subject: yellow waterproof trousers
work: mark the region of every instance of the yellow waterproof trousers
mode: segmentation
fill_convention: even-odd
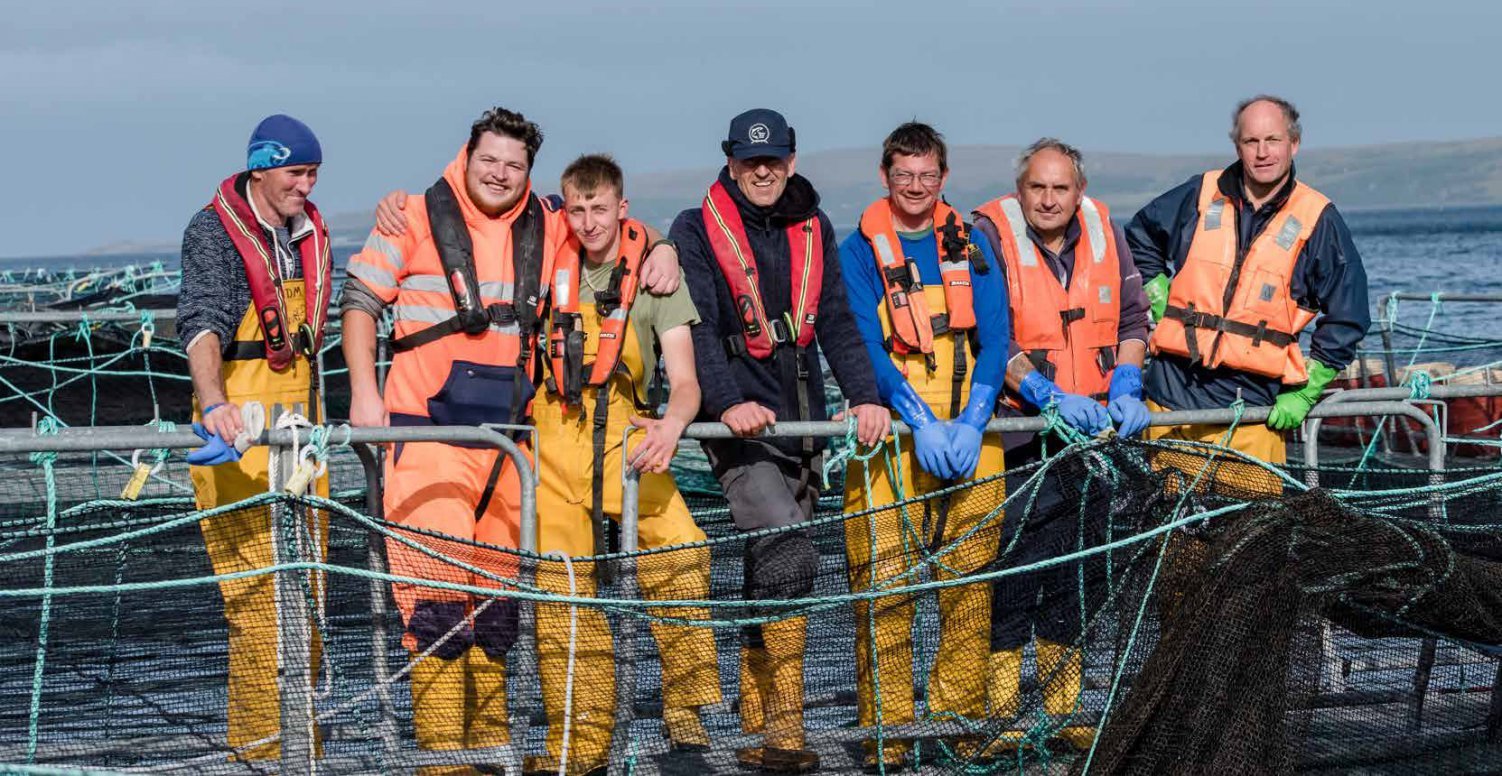
[[[1253,499],[1282,494],[1283,483],[1277,476],[1257,465],[1233,456],[1209,457],[1209,452],[1169,450],[1156,452],[1152,461],[1155,470],[1173,469],[1183,473],[1192,481],[1198,477],[1201,483],[1195,489],[1202,490],[1213,485],[1216,491],[1225,495]],[[1240,424],[1226,442],[1226,426],[1200,424],[1148,427],[1144,437],[1150,440],[1184,441],[1208,444],[1222,444],[1256,459],[1279,465],[1286,464],[1286,446],[1284,433],[1260,424]],[[1164,406],[1148,401],[1149,408],[1155,412],[1168,411]],[[1179,486],[1171,480],[1168,487],[1172,491]]]
[[[1178,494],[1192,483],[1196,493],[1212,492],[1221,497],[1253,500],[1280,496],[1283,491],[1283,481],[1267,469],[1236,456],[1222,453],[1212,458],[1209,450],[1159,450],[1153,454],[1152,465],[1156,471],[1172,470],[1178,474],[1167,481],[1166,488],[1170,494]],[[1180,426],[1150,427],[1145,436],[1149,439],[1223,445],[1253,458],[1277,465],[1286,463],[1285,434],[1261,424],[1238,425],[1227,441],[1226,427],[1206,424]],[[1160,617],[1170,618],[1182,596],[1179,591],[1196,584],[1206,561],[1207,542],[1199,538],[1174,534],[1160,584]],[[1149,400],[1149,408],[1155,412],[1169,409]]]
[[[256,744],[280,732],[277,644],[279,640],[273,576],[268,574],[219,582],[229,634],[227,739],[236,759],[277,759],[280,755],[279,741]],[[263,505],[212,516],[199,522],[214,573],[220,575],[266,568],[281,560],[273,557],[271,508]],[[275,425],[275,406],[313,417],[307,408],[312,372],[307,360],[298,356],[284,372],[273,371],[264,359],[226,360],[221,371],[227,400],[238,406],[255,400],[265,406],[270,427]],[[189,468],[199,511],[227,505],[267,492],[269,448],[251,447],[238,462]],[[326,558],[328,529],[327,514],[306,509],[305,553]],[[289,279],[282,284],[289,325],[294,330],[304,317],[303,282]],[[234,339],[254,344],[260,340],[260,326],[253,305],[243,315]],[[308,629],[312,636],[310,669],[315,683],[321,645],[316,624],[310,621]],[[313,492],[325,497],[329,494],[327,477],[317,479]],[[314,606],[322,606],[321,580],[314,575]],[[201,409],[195,400],[193,419],[201,422]]]
[[[846,551],[852,591],[899,590],[905,584],[917,581],[916,568],[931,562],[934,579],[957,579],[982,569],[996,558],[1005,482],[999,478],[983,486],[961,490],[947,498],[947,514],[940,518],[943,500],[933,499],[846,519]],[[880,686],[880,723],[887,726],[914,722],[913,648],[911,639],[916,604],[911,596],[894,595],[855,604],[858,711],[861,726],[878,724],[876,686]],[[928,710],[979,719],[985,714],[987,664],[989,653],[991,598],[989,582],[938,590],[940,621],[938,650],[929,679]],[[871,507],[898,501],[883,455],[866,462],[852,461],[846,473],[845,513],[855,513],[867,507],[865,488],[869,478]],[[915,454],[906,449],[901,457],[901,493],[908,498],[939,490],[941,483],[918,467]],[[1000,435],[985,436],[975,477],[998,475],[1004,466]],[[931,548],[945,553],[930,561],[925,557]],[[934,531],[942,521],[942,536]]]
[[[565,723],[569,726],[569,773],[583,772],[606,761],[614,726],[615,694],[615,659],[613,640],[605,614],[599,608],[540,603],[536,608],[540,679],[548,721],[547,748],[553,759],[561,756]],[[709,628],[653,622],[650,626],[661,657],[663,714],[672,709],[698,708],[721,700],[713,632]],[[645,598],[661,600],[706,600],[709,595],[710,552],[707,546],[640,555],[637,574]],[[589,508],[539,497],[541,553],[559,552],[572,557],[593,555],[593,534]],[[640,516],[640,549],[649,550],[705,541],[677,490],[661,511]],[[538,587],[560,596],[594,597],[597,591],[593,563],[546,561],[539,566]],[[696,608],[650,609],[653,617],[708,620],[708,610]]]

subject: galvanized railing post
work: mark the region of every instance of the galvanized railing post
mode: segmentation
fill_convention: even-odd
[[[312,773],[316,746],[314,742],[315,713],[313,709],[310,612],[301,584],[300,571],[280,570],[273,574],[275,609],[278,637],[278,663],[277,670],[280,713],[280,771],[285,774]],[[273,565],[298,562],[295,543],[288,541],[288,537],[300,535],[302,510],[292,505],[289,496],[280,496],[271,505],[271,541]],[[274,449],[277,465],[269,470],[270,485],[273,492],[279,492],[291,478],[296,462],[289,446],[277,445]],[[282,405],[275,405],[270,413],[269,426],[274,428],[283,411]],[[295,404],[289,411],[296,413],[301,408]]]
[[[394,758],[399,752],[399,736],[394,705],[388,688],[390,673],[388,662],[389,636],[387,628],[389,617],[387,598],[389,584],[373,578],[369,583],[371,622],[372,673],[375,682],[379,713],[378,734],[386,758]],[[366,509],[369,516],[378,520],[384,520],[382,489],[382,449],[366,444],[356,444],[351,446],[362,465],[366,483]],[[369,530],[366,534],[367,544],[367,564],[370,571],[383,576],[388,570],[386,559],[384,536]]]
[[[635,742],[630,730],[635,719],[636,678],[638,673],[636,644],[638,637],[638,614],[628,611],[621,614],[613,646],[616,657],[615,713],[610,760],[614,763],[625,763]],[[622,554],[615,574],[622,599],[633,599],[641,597],[635,553],[639,551],[639,473],[629,465],[629,440],[635,428],[628,426],[622,434],[621,458],[622,464],[622,502],[620,518],[620,547]]]

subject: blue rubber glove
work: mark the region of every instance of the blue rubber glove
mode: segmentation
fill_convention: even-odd
[[[1116,367],[1109,387],[1107,411],[1114,422],[1119,435],[1130,438],[1138,435],[1149,425],[1150,412],[1142,399],[1142,372],[1139,366],[1128,364],[1121,364]]]
[[[1041,410],[1052,405],[1056,408],[1061,419],[1067,424],[1085,434],[1092,436],[1110,427],[1110,420],[1105,408],[1098,402],[1088,397],[1066,392],[1038,371],[1034,369],[1021,383],[1019,387],[1022,398]]]
[[[239,461],[242,455],[232,444],[227,442],[217,435],[211,433],[200,423],[192,423],[193,432],[207,443],[187,454],[186,459],[190,465],[201,466],[211,466],[226,463]]]
[[[984,429],[994,413],[999,388],[983,384],[971,384],[969,400],[958,418],[947,424],[950,435],[950,444],[947,456],[949,468],[957,478],[968,478],[973,475],[980,453]]]
[[[954,475],[947,460],[950,438],[944,423],[939,422],[927,404],[918,395],[910,383],[903,381],[892,398],[893,408],[911,429],[916,456],[920,467],[940,479],[952,479]]]

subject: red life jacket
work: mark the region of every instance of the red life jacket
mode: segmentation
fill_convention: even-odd
[[[971,247],[966,226],[953,209],[944,202],[937,202],[933,215],[934,229],[940,257],[940,268],[947,313],[933,316],[928,309],[918,266],[900,252],[900,243],[892,219],[890,201],[884,197],[865,209],[860,222],[860,232],[871,245],[877,260],[884,288],[887,307],[893,330],[888,345],[892,352],[899,354],[919,353],[932,356],[934,335],[973,329],[976,325],[970,271]]]
[[[768,359],[778,345],[794,338],[786,321],[768,321],[757,282],[757,266],[737,206],[722,184],[717,180],[709,189],[701,208],[708,237],[717,262],[728,284],[742,324],[745,350],[752,358]],[[821,223],[816,215],[805,221],[789,224],[786,231],[791,257],[792,278],[796,285],[790,319],[796,322],[796,345],[804,348],[813,341],[822,283],[823,244]]]
[[[565,405],[578,405],[583,386],[604,386],[615,372],[618,365],[629,320],[629,314],[638,290],[639,268],[648,251],[646,229],[639,221],[629,219],[622,222],[620,229],[619,256],[606,291],[595,293],[595,311],[602,317],[596,357],[592,365],[583,364],[583,331],[579,324],[580,311],[579,286],[583,283],[582,247],[577,237],[571,235],[554,261],[552,289],[553,299],[549,337],[549,353],[553,379],[550,388],[562,398]]]
[[[304,213],[313,225],[313,234],[298,244],[304,281],[311,288],[305,292],[306,322],[302,331],[291,333],[285,331],[286,312],[281,287],[281,275],[274,248],[247,200],[236,188],[238,174],[226,179],[221,183],[211,204],[242,259],[263,335],[266,359],[273,370],[284,371],[298,353],[313,362],[322,345],[332,291],[332,263],[327,228],[318,211],[310,200],[304,204]]]

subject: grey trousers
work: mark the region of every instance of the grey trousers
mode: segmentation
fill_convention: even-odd
[[[744,548],[744,596],[748,601],[805,598],[813,591],[819,556],[808,530],[790,528],[812,520],[819,493],[820,456],[805,458],[789,454],[757,439],[733,439],[729,440],[706,440],[702,443],[713,472],[721,484],[736,527],[743,532],[778,529],[767,534],[748,538]],[[751,626],[743,630],[743,641],[753,649],[763,646],[759,627]],[[765,607],[754,612],[762,617],[776,612]]]

